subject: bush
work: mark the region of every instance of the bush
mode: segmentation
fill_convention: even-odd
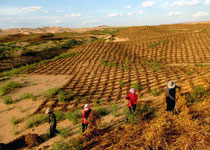
[[[111,110],[111,114],[116,117],[120,115],[119,113],[119,109],[117,105],[118,104],[112,104]]]
[[[67,144],[69,143],[67,143],[63,140],[61,140],[57,142],[52,146],[52,150],[69,150],[70,148],[71,147]]]
[[[59,135],[64,138],[68,137],[72,134],[72,130],[68,127],[66,128],[59,129],[60,134]]]
[[[104,116],[108,114],[109,114],[108,109],[104,107],[98,107],[96,110],[99,115]]]
[[[120,80],[120,86],[124,86],[125,84],[124,80]]]
[[[19,123],[21,121],[18,119],[19,118],[13,117],[10,119],[10,123],[13,125],[15,125]]]
[[[160,94],[160,91],[156,88],[155,88],[151,90],[152,94],[152,95],[157,96],[161,95]]]
[[[21,100],[24,99],[29,99],[27,98],[34,100],[36,100],[35,96],[32,95],[34,94],[28,93],[23,93],[20,97],[19,99]]]
[[[4,95],[8,93],[14,89],[14,88],[18,88],[21,87],[21,84],[17,82],[13,81],[10,81],[6,83],[0,87],[0,95]]]
[[[65,118],[63,112],[59,111],[60,110],[55,110],[54,113],[56,117],[56,120],[59,121],[64,119]]]
[[[54,87],[56,88],[52,88],[48,90],[48,94],[51,98],[61,89],[58,87]]]
[[[64,91],[59,91],[58,96],[58,101],[61,102],[66,102],[73,98],[74,96],[72,92],[71,91],[67,93],[63,92]]]
[[[135,89],[136,91],[140,91],[141,89],[140,83],[138,82],[134,82],[136,83],[133,83],[131,87]]]
[[[52,150],[79,150],[83,148],[83,146],[82,142],[77,140],[73,138],[70,138],[68,142],[66,142],[63,140],[60,141],[53,145]]]
[[[81,118],[82,116],[82,112],[81,112],[78,110],[71,112],[67,112],[65,116],[67,117],[65,118],[73,122],[73,124],[77,124],[78,122],[78,118]]]
[[[37,126],[48,121],[48,115],[46,114],[38,114],[40,115],[33,116],[29,118],[26,122],[26,125],[25,123],[26,128],[30,128],[36,126]]]
[[[3,99],[3,103],[5,104],[9,104],[7,105],[14,103],[13,99],[11,97],[7,96],[6,95]]]

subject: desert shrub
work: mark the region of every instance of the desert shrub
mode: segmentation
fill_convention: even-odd
[[[35,96],[32,95],[34,94],[28,93],[23,93],[19,98],[20,100],[25,99],[29,99],[27,98],[34,100],[36,100]]]
[[[161,65],[156,61],[152,62],[149,63],[153,71],[160,71],[160,67]]]
[[[62,91],[59,91],[58,96],[58,101],[61,102],[65,102],[66,98],[66,93]]]
[[[120,80],[120,86],[124,86],[125,84],[124,80]]]
[[[115,39],[116,38],[113,37],[109,38],[109,41],[114,41]]]
[[[6,83],[0,87],[0,95],[4,95],[8,93],[14,89],[14,88],[18,88],[21,87],[21,84],[17,82],[13,81],[10,81]]]
[[[49,62],[50,61],[46,59],[41,61],[37,64],[45,64]]]
[[[185,73],[188,75],[192,75],[194,73],[189,71]]]
[[[151,90],[152,95],[157,96],[159,96],[161,92],[161,91],[156,88],[155,88]]]
[[[119,109],[117,105],[118,104],[112,104],[111,109],[111,114],[116,117],[120,115],[119,113]]]
[[[57,142],[52,146],[52,150],[69,150],[70,148],[69,144],[64,141],[65,140],[61,140]]]
[[[99,115],[104,116],[108,114],[109,114],[109,112],[107,108],[105,107],[104,107],[100,106],[102,107],[98,107],[97,106],[96,111]]]
[[[6,96],[4,97],[3,98],[3,103],[8,105],[14,103],[14,101],[10,96]]]
[[[69,149],[74,150],[79,150],[83,148],[83,146],[82,142],[73,138],[70,138],[69,141],[60,140],[60,141],[53,145],[52,150],[71,150]]]
[[[64,138],[68,137],[72,134],[72,130],[68,127],[67,128],[63,128],[59,129],[59,135]]]
[[[138,82],[136,82],[134,83],[130,86],[136,90],[136,91],[140,91],[141,89],[140,83]]]
[[[81,118],[82,116],[82,112],[78,111],[80,110],[74,110],[76,111],[68,112],[65,114],[66,119],[67,119],[73,122],[73,124],[77,124],[78,122],[78,118]]]
[[[10,119],[10,123],[13,125],[15,125],[19,123],[21,121],[18,119],[19,118],[13,117]]]
[[[123,110],[124,114],[126,118],[127,123],[133,123],[134,121],[134,113],[130,113],[129,109],[126,105]]]
[[[115,62],[109,62],[109,65],[112,67],[116,67],[116,66]]]
[[[61,89],[58,87],[54,87],[56,88],[52,88],[48,90],[48,94],[51,98]]]
[[[40,115],[35,115],[31,117],[27,120],[25,124],[26,128],[31,128],[35,126],[37,126],[48,121],[48,115],[46,114],[38,114]]]
[[[78,56],[81,52],[68,52],[70,53],[65,53],[58,56],[56,56],[51,60],[54,60],[66,58],[74,56]]]
[[[108,61],[104,59],[102,59],[100,63],[101,63],[101,65],[107,66],[108,65]]]
[[[63,113],[64,112],[58,111],[60,110],[55,110],[54,113],[56,117],[56,120],[59,121],[64,119],[65,117]]]

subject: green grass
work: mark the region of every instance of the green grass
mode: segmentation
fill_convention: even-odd
[[[76,56],[80,55],[81,52],[68,52],[70,53],[65,53],[58,56],[56,56],[52,59],[53,61],[59,59],[68,58],[69,57]]]
[[[100,64],[106,66],[104,67],[108,66],[108,61],[104,59],[102,59],[100,63],[102,63]]]
[[[140,83],[138,82],[134,82],[133,84],[132,82],[131,88],[133,88],[137,91],[140,91],[141,89]]]
[[[111,114],[116,117],[118,117],[120,115],[118,106],[116,105],[118,104],[112,104],[111,109]]]
[[[34,94],[28,93],[23,93],[19,98],[20,100],[27,99],[32,99],[34,102],[36,100],[35,96],[32,95]]]
[[[124,86],[125,84],[124,80],[120,80],[120,86]]]
[[[205,67],[210,66],[210,64],[195,64],[195,67]]]
[[[104,116],[108,114],[109,114],[109,112],[107,108],[102,106],[98,107],[97,106],[96,110],[99,115]]]
[[[60,88],[58,87],[54,87],[56,88],[52,88],[47,91],[47,92],[49,96],[49,97],[53,98],[53,97],[56,93],[60,91]]]
[[[13,81],[10,81],[4,84],[0,87],[0,95],[2,96],[12,91],[13,89],[21,87],[21,84],[17,82]]]
[[[152,95],[155,96],[159,96],[161,92],[159,92],[161,91],[156,88],[155,88],[151,90]]]
[[[15,125],[21,122],[20,121],[18,118],[14,117],[13,116],[10,120],[10,123],[13,125]]]
[[[72,136],[72,129],[71,131],[70,127],[66,127],[68,128],[63,128],[59,129],[59,133],[60,131],[59,136],[60,136],[64,138],[69,137],[71,134]]]
[[[160,71],[160,69],[161,65],[156,61],[152,62],[149,63],[153,71]]]
[[[67,112],[65,115],[66,119],[67,119],[71,121],[72,121],[73,124],[77,124],[78,122],[78,118],[81,118],[82,116],[82,112],[78,110],[76,110],[72,112]]]
[[[10,96],[6,96],[4,97],[3,98],[3,103],[8,105],[14,103],[14,101]]]
[[[31,128],[35,126],[37,126],[48,121],[48,115],[46,114],[40,114],[32,116],[28,119],[27,120],[25,124],[26,129],[27,128]]]
[[[201,32],[202,33],[204,33],[208,31],[206,29],[202,29]]]
[[[52,146],[52,150],[81,150],[83,147],[83,143],[80,141],[73,138],[71,138],[67,141],[63,140],[61,140],[57,142]]]
[[[58,101],[61,102],[65,102],[66,100],[66,93],[62,91],[59,91],[58,96]]]
[[[165,43],[169,41],[167,40],[163,40],[150,44],[147,45],[148,48],[152,48],[157,46],[161,43]]]
[[[55,110],[54,113],[56,117],[57,122],[58,121],[66,119],[65,118],[64,114],[62,114],[64,113],[58,110]]]
[[[188,75],[192,75],[194,73],[189,71],[185,73]]]

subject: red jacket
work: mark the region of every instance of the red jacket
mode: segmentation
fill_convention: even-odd
[[[138,96],[139,95],[135,94],[129,93],[126,97],[127,100],[128,98],[128,104],[127,105],[128,107],[132,107],[132,105],[136,105],[137,104]]]
[[[87,111],[83,110],[82,115],[82,123],[84,124],[88,124],[88,121],[87,121],[90,111],[91,110]]]

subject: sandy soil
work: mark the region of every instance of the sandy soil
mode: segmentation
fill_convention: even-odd
[[[19,101],[16,103],[10,105],[6,105],[1,102],[0,103],[0,121],[1,119],[0,126],[0,142],[6,143],[12,140],[16,137],[21,135],[23,133],[25,133],[25,126],[24,122],[27,116],[31,115],[37,108],[41,103],[44,100],[40,98],[44,90],[45,91],[46,91],[51,88],[58,87],[62,87],[68,80],[68,76],[61,75],[56,76],[48,75],[23,75],[25,76],[20,76],[15,78],[11,78],[10,80],[19,82],[24,86],[22,87],[14,90],[7,95],[11,96],[14,100],[19,98],[23,93],[31,93],[37,97],[37,101],[32,101],[31,99],[27,99]],[[20,123],[15,126],[10,123],[12,117],[16,117],[18,119]],[[6,82],[8,82],[8,80],[0,82],[0,85]],[[38,131],[38,133],[43,133],[39,131]],[[22,133],[20,135],[19,132],[21,132]]]

